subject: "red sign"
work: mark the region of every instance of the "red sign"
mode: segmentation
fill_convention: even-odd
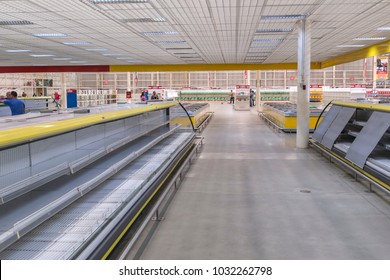
[[[295,76],[290,76],[290,80],[295,80]]]
[[[354,88],[364,88],[367,86],[364,84],[352,84],[351,87]]]
[[[250,89],[250,85],[236,85],[236,89]]]

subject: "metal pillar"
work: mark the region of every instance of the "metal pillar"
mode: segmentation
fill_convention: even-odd
[[[309,141],[309,119],[310,113],[309,109],[310,87],[310,66],[311,58],[310,60],[311,52],[311,23],[306,20],[300,20],[299,25],[298,50],[298,85],[297,108],[297,125],[296,144],[297,148],[307,148]]]

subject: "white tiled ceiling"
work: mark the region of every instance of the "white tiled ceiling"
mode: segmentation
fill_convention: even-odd
[[[380,43],[380,41],[353,41],[354,37],[385,37],[385,41],[390,40],[390,31],[377,31],[378,27],[390,27],[390,0],[196,0],[151,0],[141,3],[94,4],[92,0],[0,0],[0,21],[29,21],[33,23],[28,25],[0,25],[0,66],[25,65],[71,65],[70,60],[58,60],[58,58],[69,58],[73,61],[83,61],[87,64],[115,65],[122,64],[227,64],[296,62],[297,54],[297,19],[264,20],[261,16],[290,15],[305,15],[312,23],[312,62],[321,61],[356,50],[356,48],[340,48],[336,46],[362,44],[366,46]],[[37,33],[62,33],[67,35],[62,37],[36,37],[32,35]],[[282,29],[294,29],[286,32],[256,33],[259,29]],[[32,57],[31,54],[51,54],[53,57]],[[5,50],[30,50],[30,52],[10,53]],[[79,43],[84,41],[84,45],[69,45],[63,43]]]

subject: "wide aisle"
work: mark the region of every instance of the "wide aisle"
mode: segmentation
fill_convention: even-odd
[[[140,259],[319,259],[390,259],[390,213],[389,196],[384,199],[376,194],[367,192],[365,187],[313,150],[295,148],[295,134],[276,133],[260,119],[255,111],[234,111],[230,104],[216,104],[211,107],[216,114],[204,132],[205,144],[200,157],[194,162],[166,214],[142,255]]]

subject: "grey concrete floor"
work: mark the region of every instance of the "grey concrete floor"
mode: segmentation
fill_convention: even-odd
[[[183,259],[187,260],[230,259],[268,259],[272,260],[315,259],[390,259],[390,197],[367,192],[367,188],[312,149],[295,149],[295,134],[276,133],[259,118],[256,111],[234,111],[230,104],[213,104],[212,109],[216,112],[214,117],[204,132],[205,142],[202,152],[187,174],[178,192],[169,207],[164,220],[159,225],[142,255],[140,259]]]

